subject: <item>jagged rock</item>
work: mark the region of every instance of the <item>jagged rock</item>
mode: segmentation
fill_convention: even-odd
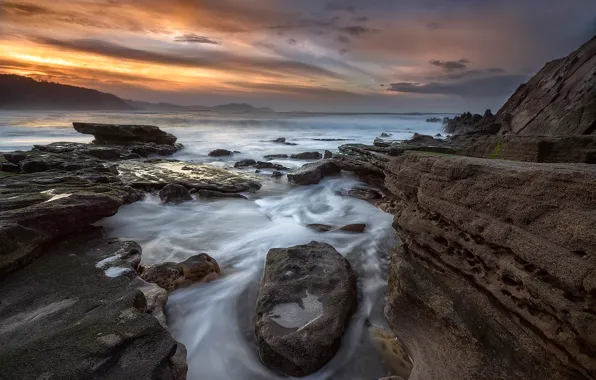
[[[543,69],[518,89],[498,112],[496,117],[503,126],[502,131],[509,131],[514,134],[525,135],[554,136],[592,134],[596,134],[596,36],[565,58],[555,60],[546,64]]]
[[[95,230],[85,234],[66,237],[58,243],[44,249],[43,255],[26,267],[7,276],[0,284],[2,299],[0,307],[0,360],[2,364],[2,379],[42,379],[46,378],[67,379],[171,379],[182,380],[186,376],[185,363],[170,361],[180,346],[149,312],[145,298],[128,276],[136,276],[131,266],[118,268],[108,265],[115,257],[140,256],[140,247],[135,243],[101,238],[101,231]],[[109,278],[119,273],[124,275]]]
[[[145,143],[152,143],[168,145],[174,145],[177,139],[174,135],[165,132],[154,126],[144,125],[121,125],[109,124],[89,123],[73,122],[73,126],[76,131],[80,133],[94,135],[96,143],[103,144],[110,144],[114,143],[119,144],[136,143],[140,142]]]
[[[437,117],[430,117],[432,118],[428,118],[427,117],[426,122],[431,123],[438,123],[443,121],[443,120]]]
[[[232,151],[224,149],[218,149],[211,151],[208,155],[212,157],[229,156],[234,154]]]
[[[409,140],[405,142],[408,143],[436,143],[437,141],[435,138],[429,135],[424,135],[416,133],[414,133],[413,137]]]
[[[261,187],[260,183],[255,179],[237,172],[214,167],[210,165],[192,164],[182,162],[162,161],[145,162],[133,161],[125,161],[118,164],[119,176],[123,182],[137,188],[144,188],[160,189],[171,182],[182,185],[189,189],[194,188],[200,190],[210,190],[228,193],[255,191]]]
[[[271,142],[276,143],[282,144],[290,146],[295,146],[299,144],[287,142],[286,140],[287,139],[283,137],[272,140],[271,141]]]
[[[319,152],[302,152],[304,153],[292,154],[289,158],[296,159],[304,159],[308,160],[321,159],[323,155]]]
[[[205,199],[214,198],[228,198],[247,199],[244,195],[236,193],[226,193],[218,191],[206,190],[199,190],[198,193],[200,198],[207,198]]]
[[[252,159],[245,159],[235,163],[234,166],[236,168],[241,168],[255,165],[256,163],[256,161]]]
[[[280,164],[271,163],[271,162],[258,161],[255,166],[255,168],[260,169],[265,169],[284,170],[290,170],[287,168]]]
[[[382,138],[386,138],[391,137],[391,134],[389,134],[384,132],[380,134],[381,139]]]
[[[0,164],[0,171],[11,173],[20,173],[21,169],[20,169],[19,165],[8,162],[3,162],[1,163]]]
[[[286,154],[273,154],[271,155],[265,155],[264,158],[267,159],[285,159],[290,157]]]
[[[584,165],[542,164],[458,157],[438,157],[409,152],[390,161],[386,167],[386,187],[400,199],[393,224],[405,246],[392,255],[386,313],[387,320],[398,337],[409,349],[415,365],[410,380],[437,378],[479,379],[490,378],[525,379],[587,379],[596,376],[596,341],[592,339],[596,318],[590,305],[596,284],[596,246],[593,229],[596,218],[596,167]]]
[[[274,171],[271,175],[271,177],[273,177],[274,178],[283,176],[283,173],[282,173],[278,171]]]
[[[268,253],[257,301],[255,334],[259,355],[264,364],[273,370],[291,376],[304,376],[314,373],[326,364],[335,354],[339,348],[344,331],[352,314],[356,308],[356,279],[348,261],[331,246],[325,243],[312,242],[306,245],[271,249]]]
[[[326,160],[308,164],[307,164],[295,171],[287,175],[289,182],[299,185],[310,185],[319,183],[323,177],[340,174],[341,170],[334,162]]]
[[[168,262],[154,265],[144,269],[139,276],[144,280],[150,283],[154,283],[169,292],[179,288],[186,287],[194,283],[206,283],[218,279],[220,275],[220,270],[219,266],[215,260],[204,252],[200,254],[193,256],[180,263]]]
[[[163,203],[167,203],[178,204],[192,199],[189,190],[185,187],[181,185],[175,184],[169,184],[162,188],[159,192],[159,196]]]
[[[325,159],[329,159],[333,157],[333,153],[328,150],[325,150],[324,153],[323,158]]]
[[[348,196],[360,199],[369,201],[378,199],[382,198],[382,194],[378,191],[374,189],[368,188],[356,188],[346,191],[342,191],[337,194],[344,196]]]

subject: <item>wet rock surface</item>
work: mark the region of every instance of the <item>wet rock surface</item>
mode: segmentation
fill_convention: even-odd
[[[218,157],[225,156],[229,156],[235,154],[232,151],[224,149],[218,149],[211,151],[208,155],[212,157]]]
[[[142,269],[140,276],[143,280],[150,283],[154,283],[168,292],[191,285],[194,283],[206,283],[218,279],[220,275],[220,269],[218,263],[211,257],[205,253],[202,253],[191,257],[181,263],[167,262],[150,266]]]
[[[335,354],[339,348],[343,333],[356,306],[356,280],[348,261],[331,246],[324,243],[312,242],[308,244],[287,248],[277,248],[269,250],[257,301],[255,335],[260,358],[267,366],[275,371],[292,376],[304,376],[314,373],[328,362]]]
[[[181,380],[186,377],[185,363],[175,362],[171,360],[182,345],[176,342],[169,333],[147,309],[144,294],[134,286],[131,278],[136,276],[132,265],[140,259],[140,248],[136,243],[102,238],[100,230],[90,232],[65,238],[59,243],[47,248],[39,258],[23,269],[8,276],[1,282],[0,326],[2,378],[30,380],[55,378],[60,379],[170,379]],[[111,270],[126,271],[125,275],[112,278],[104,274]],[[121,267],[112,266],[118,257]],[[127,264],[123,263],[129,258],[134,259]]]
[[[186,201],[192,200],[189,190],[185,187],[181,185],[173,184],[169,184],[162,188],[159,192],[159,196],[162,201],[167,204],[178,204],[182,203]]]
[[[319,232],[340,231],[349,232],[360,233],[364,232],[366,228],[366,224],[352,224],[341,226],[334,226],[323,224],[310,224],[306,226],[315,231]]]
[[[324,156],[319,152],[302,152],[304,153],[292,154],[289,158],[298,159],[313,160],[320,159]]]
[[[317,184],[325,177],[339,174],[341,170],[335,163],[329,160],[323,160],[315,163],[307,164],[287,175],[289,182],[299,185],[306,185]]]

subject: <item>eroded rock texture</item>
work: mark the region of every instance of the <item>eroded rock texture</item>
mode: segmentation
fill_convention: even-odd
[[[596,36],[567,57],[547,63],[544,68],[527,83],[521,86],[499,111],[496,116],[503,123],[503,129],[519,135],[550,135],[592,134],[596,133]]]
[[[394,226],[404,244],[392,257],[386,316],[393,330],[408,348],[414,363],[411,380],[432,379],[593,379],[596,375],[596,243],[593,227],[596,222],[596,168],[590,165],[541,164],[459,157],[435,157],[410,152],[391,160],[386,167],[385,185],[397,197]]]

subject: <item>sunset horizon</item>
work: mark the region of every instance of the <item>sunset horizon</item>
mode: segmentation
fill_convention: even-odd
[[[183,0],[165,3],[154,1],[96,1],[54,2],[10,0],[0,2],[0,72],[95,89],[132,100],[206,106],[228,103],[247,103],[260,107],[271,107],[279,111],[357,112],[481,112],[488,108],[497,110],[515,89],[542,68],[544,63],[568,55],[596,33],[596,3],[584,0],[563,3],[532,0],[518,2],[434,1],[374,1],[364,4],[349,1],[303,2],[260,0],[256,2]]]

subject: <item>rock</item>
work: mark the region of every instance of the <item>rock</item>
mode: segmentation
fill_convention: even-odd
[[[329,159],[333,157],[333,153],[328,150],[325,150],[324,153],[323,158],[325,159]]]
[[[280,164],[271,163],[271,162],[258,161],[254,166],[258,169],[266,169],[285,170],[289,170],[289,169]]]
[[[433,137],[438,138],[442,138],[443,137],[441,133],[438,133]]]
[[[103,145],[96,142],[89,144],[66,142],[57,142],[46,145],[35,145],[32,151],[28,152],[28,156],[34,155],[37,151],[42,153],[36,156],[46,157],[48,153],[51,153],[53,158],[71,159],[75,157],[79,160],[82,158],[96,158],[104,160],[114,160],[137,159],[143,157],[147,157],[154,154],[165,156],[175,153],[183,147],[181,144],[159,144],[147,142],[145,143],[133,142],[123,145],[113,144]]]
[[[391,137],[391,134],[389,134],[384,132],[380,134],[381,139],[382,138],[386,138]]]
[[[390,368],[393,374],[398,375],[393,378],[405,379],[409,379],[413,365],[406,349],[390,331],[374,326],[370,326],[368,329],[370,338],[373,345],[379,352],[384,361]]]
[[[168,295],[167,291],[156,284],[147,282],[138,276],[130,283],[139,290],[141,290],[146,300],[146,312],[155,317],[164,329],[167,329],[167,320],[164,311],[164,309],[168,299]]]
[[[256,161],[252,159],[245,159],[235,163],[234,166],[236,168],[241,168],[255,165],[256,163]]]
[[[264,158],[267,159],[285,159],[290,157],[286,154],[274,154],[272,155],[265,155]]]
[[[228,156],[233,155],[233,152],[229,150],[223,149],[217,149],[212,151],[208,154],[208,155],[212,157]]]
[[[206,198],[204,199],[215,198],[228,198],[247,199],[244,195],[236,193],[226,193],[217,191],[207,190],[199,190],[198,193],[200,198]]]
[[[271,177],[273,177],[274,178],[283,176],[283,173],[282,173],[278,171],[274,171],[271,175]]]
[[[323,161],[307,164],[295,171],[287,175],[289,182],[299,185],[310,185],[319,183],[323,177],[340,174],[341,170],[333,161],[323,160]]]
[[[20,173],[21,169],[19,166],[19,165],[8,162],[3,162],[1,163],[0,164],[0,171],[11,173]]]
[[[147,299],[130,278],[136,276],[132,267],[113,267],[108,264],[113,257],[140,256],[140,248],[137,243],[101,238],[102,230],[96,229],[87,233],[65,237],[58,243],[43,249],[43,253],[38,259],[22,269],[7,276],[0,284],[2,303],[0,307],[0,360],[2,364],[2,378],[11,379],[181,379],[185,377],[185,363],[171,362],[173,355],[182,345],[174,340],[169,333],[151,314],[147,307]],[[116,277],[107,277],[111,275],[124,274]]]
[[[291,376],[306,376],[315,372],[325,365],[335,354],[339,348],[344,331],[356,306],[356,280],[348,261],[331,246],[325,243],[313,242],[306,245],[301,245],[288,248],[274,248],[269,251],[267,257],[256,306],[256,319],[255,334],[259,355],[264,364],[273,370]]]
[[[438,141],[429,135],[423,135],[416,133],[414,133],[413,137],[408,141],[405,142],[408,143],[435,143]]]
[[[169,184],[162,188],[159,192],[159,196],[161,200],[165,203],[177,204],[182,203],[186,201],[192,200],[189,190],[185,187],[181,185],[175,184]]]
[[[259,173],[262,171],[258,169],[257,170],[256,168],[255,173]]]
[[[26,159],[27,157],[27,152],[18,151],[16,152],[12,152],[4,153],[3,156],[8,162],[14,164],[18,165],[22,161]]]
[[[283,137],[272,140],[271,141],[271,142],[276,143],[292,146],[298,145],[299,144],[287,142],[286,140],[287,139]]]
[[[220,268],[215,260],[205,253],[193,256],[186,260],[180,263],[168,262],[154,265],[144,269],[140,275],[143,280],[150,283],[154,283],[168,292],[171,292],[179,288],[186,287],[194,283],[206,283],[218,279],[220,274]]]
[[[308,160],[321,159],[322,157],[321,153],[319,152],[302,152],[304,153],[292,154],[290,157],[294,159],[304,159]]]
[[[344,196],[348,196],[368,201],[382,198],[382,194],[380,194],[377,190],[369,188],[355,188],[347,191],[340,192],[337,194]]]
[[[366,224],[352,224],[341,226],[333,226],[322,224],[310,224],[305,227],[307,227],[318,232],[340,231],[360,233],[364,232],[366,228]]]
[[[143,188],[160,189],[170,183],[176,183],[188,188],[194,188],[198,190],[209,190],[227,193],[233,193],[258,190],[261,186],[255,178],[236,172],[208,165],[166,161],[143,162],[137,161],[125,161],[118,164],[119,178],[125,183],[136,188]]]
[[[103,144],[110,144],[114,143],[118,144],[139,143],[137,142],[148,143],[152,143],[168,145],[174,145],[177,139],[174,135],[165,132],[154,126],[142,125],[121,125],[109,124],[89,123],[73,122],[73,126],[76,131],[80,133],[94,135],[96,143]]]
[[[25,265],[39,255],[42,246],[61,236],[78,231],[101,219],[115,214],[120,206],[140,199],[142,194],[126,185],[113,174],[90,171],[82,171],[62,172],[56,171],[4,176],[0,182],[0,238],[0,276]]]
[[[524,85],[520,86],[517,90],[497,113],[496,118],[502,126],[501,132],[508,131],[519,135],[560,136],[596,134],[596,67],[596,36],[572,53],[567,57],[550,62]]]
[[[432,118],[428,118],[427,117],[426,122],[431,123],[438,123],[444,121],[440,118],[436,117],[430,117]]]
[[[436,157],[409,152],[390,161],[386,167],[386,187],[400,199],[393,224],[404,246],[393,253],[389,277],[388,301],[385,311],[387,321],[400,340],[408,347],[415,366],[409,379],[452,378],[465,379],[494,378],[520,379],[536,378],[554,380],[590,378],[596,375],[596,356],[581,353],[596,351],[590,328],[596,324],[596,315],[584,312],[589,296],[585,280],[596,273],[596,247],[593,226],[596,221],[596,168],[591,165],[544,164],[459,157]]]

